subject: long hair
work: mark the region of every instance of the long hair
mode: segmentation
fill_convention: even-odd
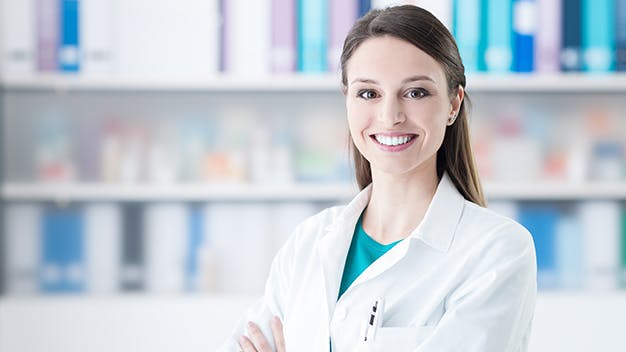
[[[428,11],[414,5],[403,5],[373,10],[357,21],[351,29],[344,42],[341,58],[341,75],[343,90],[347,89],[346,67],[349,60],[359,45],[368,39],[383,36],[392,36],[413,44],[437,61],[442,67],[447,80],[448,94],[450,98],[457,94],[459,87],[466,87],[466,79],[463,64],[454,38],[443,24]],[[487,206],[471,150],[468,118],[470,107],[469,98],[466,93],[457,117],[454,123],[447,127],[442,145],[437,153],[437,175],[440,179],[445,171],[460,193],[468,200],[482,206]],[[361,190],[372,182],[370,162],[365,159],[351,139],[351,152],[355,168],[356,180]]]

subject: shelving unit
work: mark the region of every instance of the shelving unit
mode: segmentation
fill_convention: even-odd
[[[302,74],[270,76],[232,77],[225,75],[192,78],[168,77],[153,78],[137,76],[93,76],[44,74],[35,76],[15,76],[3,78],[0,82],[5,90],[51,90],[60,92],[75,91],[148,91],[221,92],[253,91],[272,92],[286,91],[305,92],[332,92],[340,93],[340,74]],[[503,93],[523,92],[530,93],[547,93],[588,92],[615,93],[626,92],[626,73],[602,74],[567,73],[546,75],[532,74],[467,74],[468,92]]]
[[[358,192],[355,185],[337,183],[280,185],[228,184],[177,184],[165,185],[125,184],[121,185],[90,183],[67,184],[13,183],[5,183],[0,190],[1,196],[8,201],[120,201],[135,200],[148,202],[153,201],[229,201],[291,201],[295,200],[316,201],[337,201],[348,200]],[[626,183],[602,183],[570,184],[545,182],[541,183],[514,184],[488,183],[484,185],[486,195],[488,199],[497,200],[503,199],[512,200],[568,200],[601,199],[626,200]]]

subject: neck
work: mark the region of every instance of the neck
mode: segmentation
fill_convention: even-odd
[[[387,244],[408,237],[413,230],[420,224],[436,191],[439,180],[436,174],[436,169],[430,170],[418,170],[413,173],[404,175],[394,175],[372,171],[372,194],[362,220],[364,230],[373,238],[380,243]]]

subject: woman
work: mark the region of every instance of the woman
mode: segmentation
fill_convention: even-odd
[[[249,312],[222,350],[229,351],[285,351],[460,351],[501,352],[526,350],[534,310],[536,290],[536,270],[534,246],[530,234],[516,222],[487,210],[470,149],[464,70],[454,39],[443,25],[427,11],[413,6],[399,6],[371,12],[357,22],[347,36],[341,57],[342,79],[358,183],[362,191],[346,206],[327,209],[303,222],[280,251],[273,262],[264,297]]]

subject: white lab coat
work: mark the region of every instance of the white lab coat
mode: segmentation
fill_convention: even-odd
[[[468,201],[458,191],[445,173],[422,222],[412,233],[372,264],[356,279],[338,301],[337,297],[345,261],[357,220],[367,204],[371,193],[371,186],[363,190],[346,206],[327,209],[301,223],[274,259],[263,297],[251,308],[219,351],[238,351],[237,338],[245,333],[245,322],[254,320],[273,343],[269,320],[275,314],[283,320],[287,352],[328,351],[331,343],[333,352],[371,351],[454,352],[513,352],[526,351],[535,306],[536,288],[536,260],[532,238],[526,229],[517,223]],[[363,329],[373,302],[382,296],[386,303],[374,341],[363,342]]]

